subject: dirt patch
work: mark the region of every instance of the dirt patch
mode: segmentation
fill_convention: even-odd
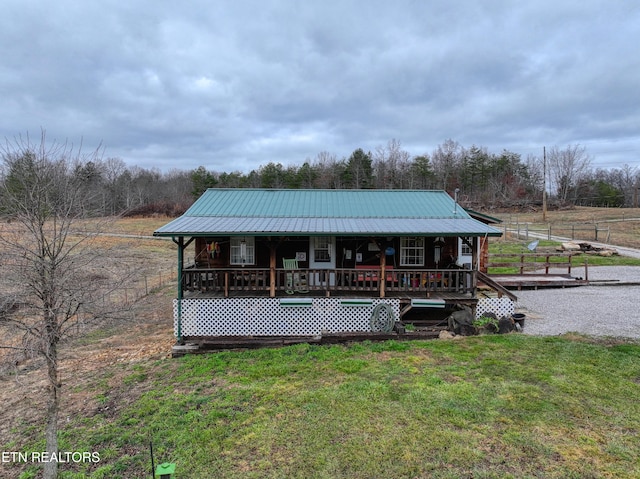
[[[126,256],[126,260],[135,270],[139,280],[128,287],[129,298],[136,298],[131,315],[103,327],[89,331],[82,337],[62,345],[60,352],[60,373],[62,385],[62,396],[60,412],[60,428],[76,415],[91,415],[104,410],[114,410],[141,394],[138,384],[123,387],[123,380],[134,372],[136,365],[143,365],[145,370],[154,368],[156,361],[168,358],[174,342],[172,320],[172,300],[175,296],[175,245],[170,241],[149,239],[155,229],[165,223],[164,219],[138,219],[119,220],[114,226],[113,234],[99,239],[115,254]],[[41,359],[24,360],[16,355],[6,354],[2,357],[9,366],[2,369],[0,379],[0,436],[3,444],[11,446],[9,450],[21,451],[21,446],[33,437],[42,438],[43,422],[48,386]],[[11,341],[10,331],[3,331],[6,343]]]
[[[155,367],[167,367],[156,362],[166,359],[168,365],[174,361],[170,359],[171,346],[175,343],[172,322],[172,302],[175,286],[167,286],[143,298],[136,303],[132,316],[109,325],[108,329],[96,330],[85,337],[73,340],[63,346],[60,355],[60,374],[62,385],[62,397],[59,418],[61,428],[75,416],[92,416],[99,413],[109,416],[144,392],[139,384],[125,385],[124,380],[136,372],[136,365],[148,373]],[[3,406],[0,416],[0,434],[3,444],[11,444],[11,450],[23,450],[22,445],[33,438],[42,438],[46,402],[47,380],[40,360],[29,360],[16,365],[12,372],[0,378],[0,402]]]

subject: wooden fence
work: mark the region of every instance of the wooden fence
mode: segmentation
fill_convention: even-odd
[[[524,254],[490,254],[487,266],[491,275],[491,268],[507,268],[517,270],[517,274],[521,275],[544,269],[544,274],[550,274],[550,268],[559,269],[566,269],[566,274],[571,275],[573,267],[580,266],[584,266],[584,277],[588,280],[588,262],[586,257],[582,257],[584,263],[578,264],[572,260],[573,256],[582,256],[565,253],[528,253]]]
[[[610,243],[611,237],[610,225],[604,226],[597,224],[582,224],[554,225],[548,224],[547,226],[535,225],[531,225],[527,223],[503,223],[504,236],[512,235],[519,239],[523,239],[527,241],[534,239],[543,239],[552,240],[558,238],[567,238],[574,240],[594,241],[599,242]]]

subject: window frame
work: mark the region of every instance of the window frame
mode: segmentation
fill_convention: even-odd
[[[425,237],[417,236],[413,236],[409,237],[400,237],[400,266],[424,266],[425,262],[425,258],[426,242]],[[410,242],[414,242],[414,244],[409,244]],[[412,260],[414,262],[409,262],[408,260]]]
[[[255,244],[255,237],[230,237],[230,250],[229,265],[256,265]],[[242,261],[242,242],[245,243],[246,252],[245,261]]]
[[[328,236],[317,236],[313,238],[313,263],[331,263],[332,255],[332,237]],[[323,257],[321,258],[318,257],[318,253],[324,253]],[[320,244],[323,239],[324,243]]]
[[[473,237],[463,237],[462,239],[461,237],[460,248],[460,255],[463,256],[471,256],[473,253],[473,247],[466,244],[465,241],[466,240],[473,244]]]

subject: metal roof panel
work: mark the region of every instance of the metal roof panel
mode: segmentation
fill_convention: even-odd
[[[424,190],[290,190],[268,189],[208,189],[184,214],[190,216],[240,216],[303,217],[332,217],[336,218],[371,217],[451,217],[456,209],[453,199],[444,191]],[[467,216],[462,208],[458,208],[457,215]]]
[[[264,190],[242,189],[209,189],[180,217],[158,229],[153,235],[161,236],[248,235],[369,235],[418,235],[501,236],[500,231],[474,219],[444,191],[404,190]]]

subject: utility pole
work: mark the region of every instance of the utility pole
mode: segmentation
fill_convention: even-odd
[[[546,170],[546,146],[543,146],[543,209],[542,218],[543,222],[546,222],[547,207],[547,203]]]

